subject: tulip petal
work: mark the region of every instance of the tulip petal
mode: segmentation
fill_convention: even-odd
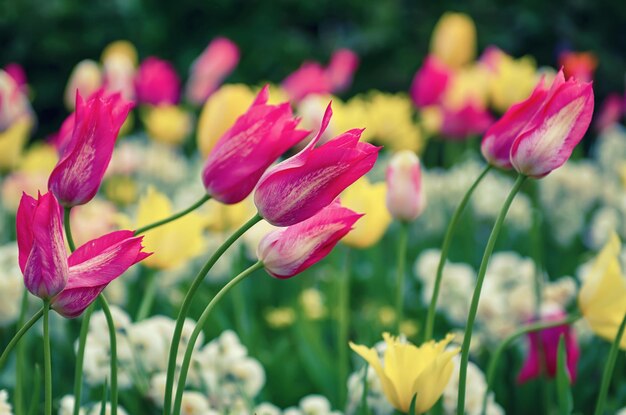
[[[362,345],[357,345],[351,342],[348,344],[352,350],[365,359],[368,364],[373,368],[380,379],[384,394],[392,405],[396,408],[400,408],[400,402],[396,391],[393,384],[385,373],[385,370],[382,366],[376,350]]]

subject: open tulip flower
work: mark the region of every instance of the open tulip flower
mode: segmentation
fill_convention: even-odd
[[[35,199],[24,193],[17,212],[17,234],[19,253],[19,265],[22,271],[27,289],[33,294],[45,300],[49,300],[52,308],[65,317],[70,318],[77,317],[91,304],[110,282],[118,277],[131,266],[150,255],[142,251],[142,237],[134,237],[132,231],[125,230],[113,232],[88,242],[80,247],[68,257],[63,239],[61,213],[59,204],[52,193],[47,193]]]

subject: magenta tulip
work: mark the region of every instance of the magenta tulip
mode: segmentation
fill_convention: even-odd
[[[304,62],[298,69],[286,77],[281,84],[282,88],[285,90],[291,101],[298,102],[310,94],[328,94],[332,92],[333,87],[326,71],[318,62]]]
[[[315,148],[330,121],[332,113],[330,103],[324,115],[319,132],[313,140],[299,153],[267,170],[261,178],[257,187],[254,198],[259,214],[269,222],[277,226],[289,226],[310,218],[333,201],[342,191],[369,171],[376,161],[379,147],[359,141],[363,129],[352,129]]]
[[[347,89],[352,82],[353,76],[359,65],[359,59],[357,55],[349,49],[339,49],[334,52],[327,68],[326,73],[330,83],[333,92],[341,92]]]
[[[444,93],[453,75],[452,70],[433,56],[427,56],[422,66],[415,75],[411,85],[410,94],[415,106],[419,108],[439,104]]]
[[[327,256],[336,244],[351,230],[353,225],[362,215],[341,206],[338,201],[326,207],[310,218],[294,225],[274,231],[265,236],[259,244],[257,251],[258,258],[263,264],[268,273],[277,278],[284,279],[292,277],[303,271]]]
[[[50,175],[48,186],[63,206],[72,206],[84,204],[93,198],[97,192],[106,169],[110,161],[117,136],[121,127],[127,116],[132,104],[124,101],[119,93],[105,95],[105,91],[101,89],[93,95],[85,102],[77,91],[76,107],[73,130],[71,139],[64,147],[60,160]]]
[[[591,83],[580,82],[572,78],[566,81],[561,70],[555,79],[551,88],[546,95],[544,103],[541,107],[528,122],[523,131],[513,142],[510,155],[512,165],[519,173],[536,178],[540,178],[563,165],[570,157],[575,146],[580,142],[588,128],[592,118],[594,103],[593,89]]]
[[[441,128],[441,134],[446,138],[454,140],[464,140],[472,136],[483,134],[492,124],[494,120],[487,109],[471,101],[460,108],[443,108],[443,120]]]
[[[141,63],[135,76],[135,82],[136,98],[139,103],[153,105],[166,104],[173,105],[179,103],[180,93],[180,80],[172,64],[167,61],[154,57],[148,57]]]
[[[235,121],[233,125],[218,141],[215,146],[209,154],[205,164],[202,176],[204,185],[208,194],[213,198],[223,203],[230,204],[239,202],[250,194],[266,169],[283,153],[306,137],[310,132],[296,129],[299,120],[294,118],[289,103],[284,103],[280,105],[268,105],[269,89],[265,86],[247,111]]]

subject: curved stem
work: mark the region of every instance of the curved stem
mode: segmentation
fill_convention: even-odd
[[[20,340],[27,331],[43,316],[44,312],[44,308],[41,308],[30,320],[23,325],[13,337],[0,356],[0,368],[2,368],[6,362],[10,353]]]
[[[348,345],[349,337],[350,307],[350,283],[351,263],[350,258],[351,248],[346,246],[344,261],[344,269],[337,279],[338,307],[337,336],[338,360],[338,377],[339,407],[344,407],[346,398],[346,388],[343,386],[347,384],[349,369]]]
[[[262,262],[258,261],[231,280],[221,289],[209,303],[199,318],[193,331],[189,339],[180,371],[173,411],[173,415],[180,415],[183,394],[187,375],[191,361],[195,343],[212,310],[226,293],[240,282],[257,270],[263,267]]]
[[[43,339],[44,361],[44,413],[47,415],[52,415],[52,376],[50,343],[49,326],[49,314],[50,304],[49,300],[44,300],[43,313]]]
[[[469,351],[474,322],[476,315],[480,298],[481,291],[490,257],[493,251],[498,236],[509,208],[515,196],[519,191],[527,176],[519,174],[510,192],[505,201],[497,218],[486,246],[477,277],[476,286],[474,290],[470,307],[461,350],[461,358],[459,378],[459,384],[457,410],[457,415],[464,415],[467,368],[469,357]]]
[[[164,400],[164,414],[169,415],[171,412],[172,394],[176,364],[176,358],[179,344],[185,319],[194,296],[204,278],[217,261],[232,244],[248,230],[263,219],[258,213],[236,231],[216,250],[196,276],[185,296],[180,308],[175,327],[169,352],[166,380],[166,384]]]
[[[396,316],[396,333],[400,336],[400,327],[403,317],[405,274],[407,249],[407,245],[409,225],[408,223],[402,222],[398,239],[397,258],[396,294],[395,312]]]
[[[182,211],[172,215],[166,218],[144,226],[138,229],[134,233],[134,235],[138,235],[146,232],[154,228],[164,225],[168,223],[176,220],[182,217],[195,210],[211,199],[211,196],[205,194],[202,198],[186,209]]]
[[[73,253],[76,249],[72,234],[71,229],[70,219],[71,207],[64,207],[64,225],[66,236],[71,253],[72,251]]]
[[[17,346],[16,355],[16,369],[15,378],[14,401],[14,411],[16,415],[23,415],[25,412],[23,404],[23,390],[24,376],[25,344],[22,343]],[[29,294],[28,290],[24,289],[20,307],[20,312],[17,324],[18,328],[23,326],[25,320],[28,307],[28,298]]]
[[[562,319],[554,321],[543,321],[532,323],[518,329],[511,334],[500,343],[491,358],[488,366],[486,379],[487,381],[485,392],[482,403],[482,414],[484,415],[486,410],[487,399],[492,387],[497,367],[503,353],[513,342],[521,336],[529,333],[559,326],[572,324],[581,318],[581,315],[575,314]]]
[[[446,262],[453,235],[460,218],[474,191],[479,184],[491,169],[492,165],[487,165],[468,190],[463,197],[452,216],[448,225],[444,238],[441,249],[440,259],[438,264],[433,291],[426,318],[425,327],[424,342],[431,340],[433,333],[436,309],[441,283]]]
[[[106,319],[109,333],[110,347],[110,386],[111,408],[111,415],[117,415],[118,396],[117,377],[117,351],[116,330],[114,321],[107,300],[102,293],[98,297],[104,314]]]
[[[626,326],[626,314],[625,314],[620,325],[616,336],[612,343],[608,358],[607,359],[603,373],[600,390],[594,413],[594,415],[602,415],[604,411],[604,408],[614,368],[617,358],[621,342]]]

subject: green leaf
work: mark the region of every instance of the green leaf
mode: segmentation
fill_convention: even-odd
[[[560,415],[568,415],[572,413],[573,409],[573,400],[570,388],[570,378],[566,363],[566,355],[564,335],[561,335],[559,340],[557,356],[557,372],[556,377],[557,393],[559,412]]]
[[[408,413],[409,415],[413,415],[417,412],[415,412],[415,406],[416,404],[417,392],[412,398],[409,409]]]

